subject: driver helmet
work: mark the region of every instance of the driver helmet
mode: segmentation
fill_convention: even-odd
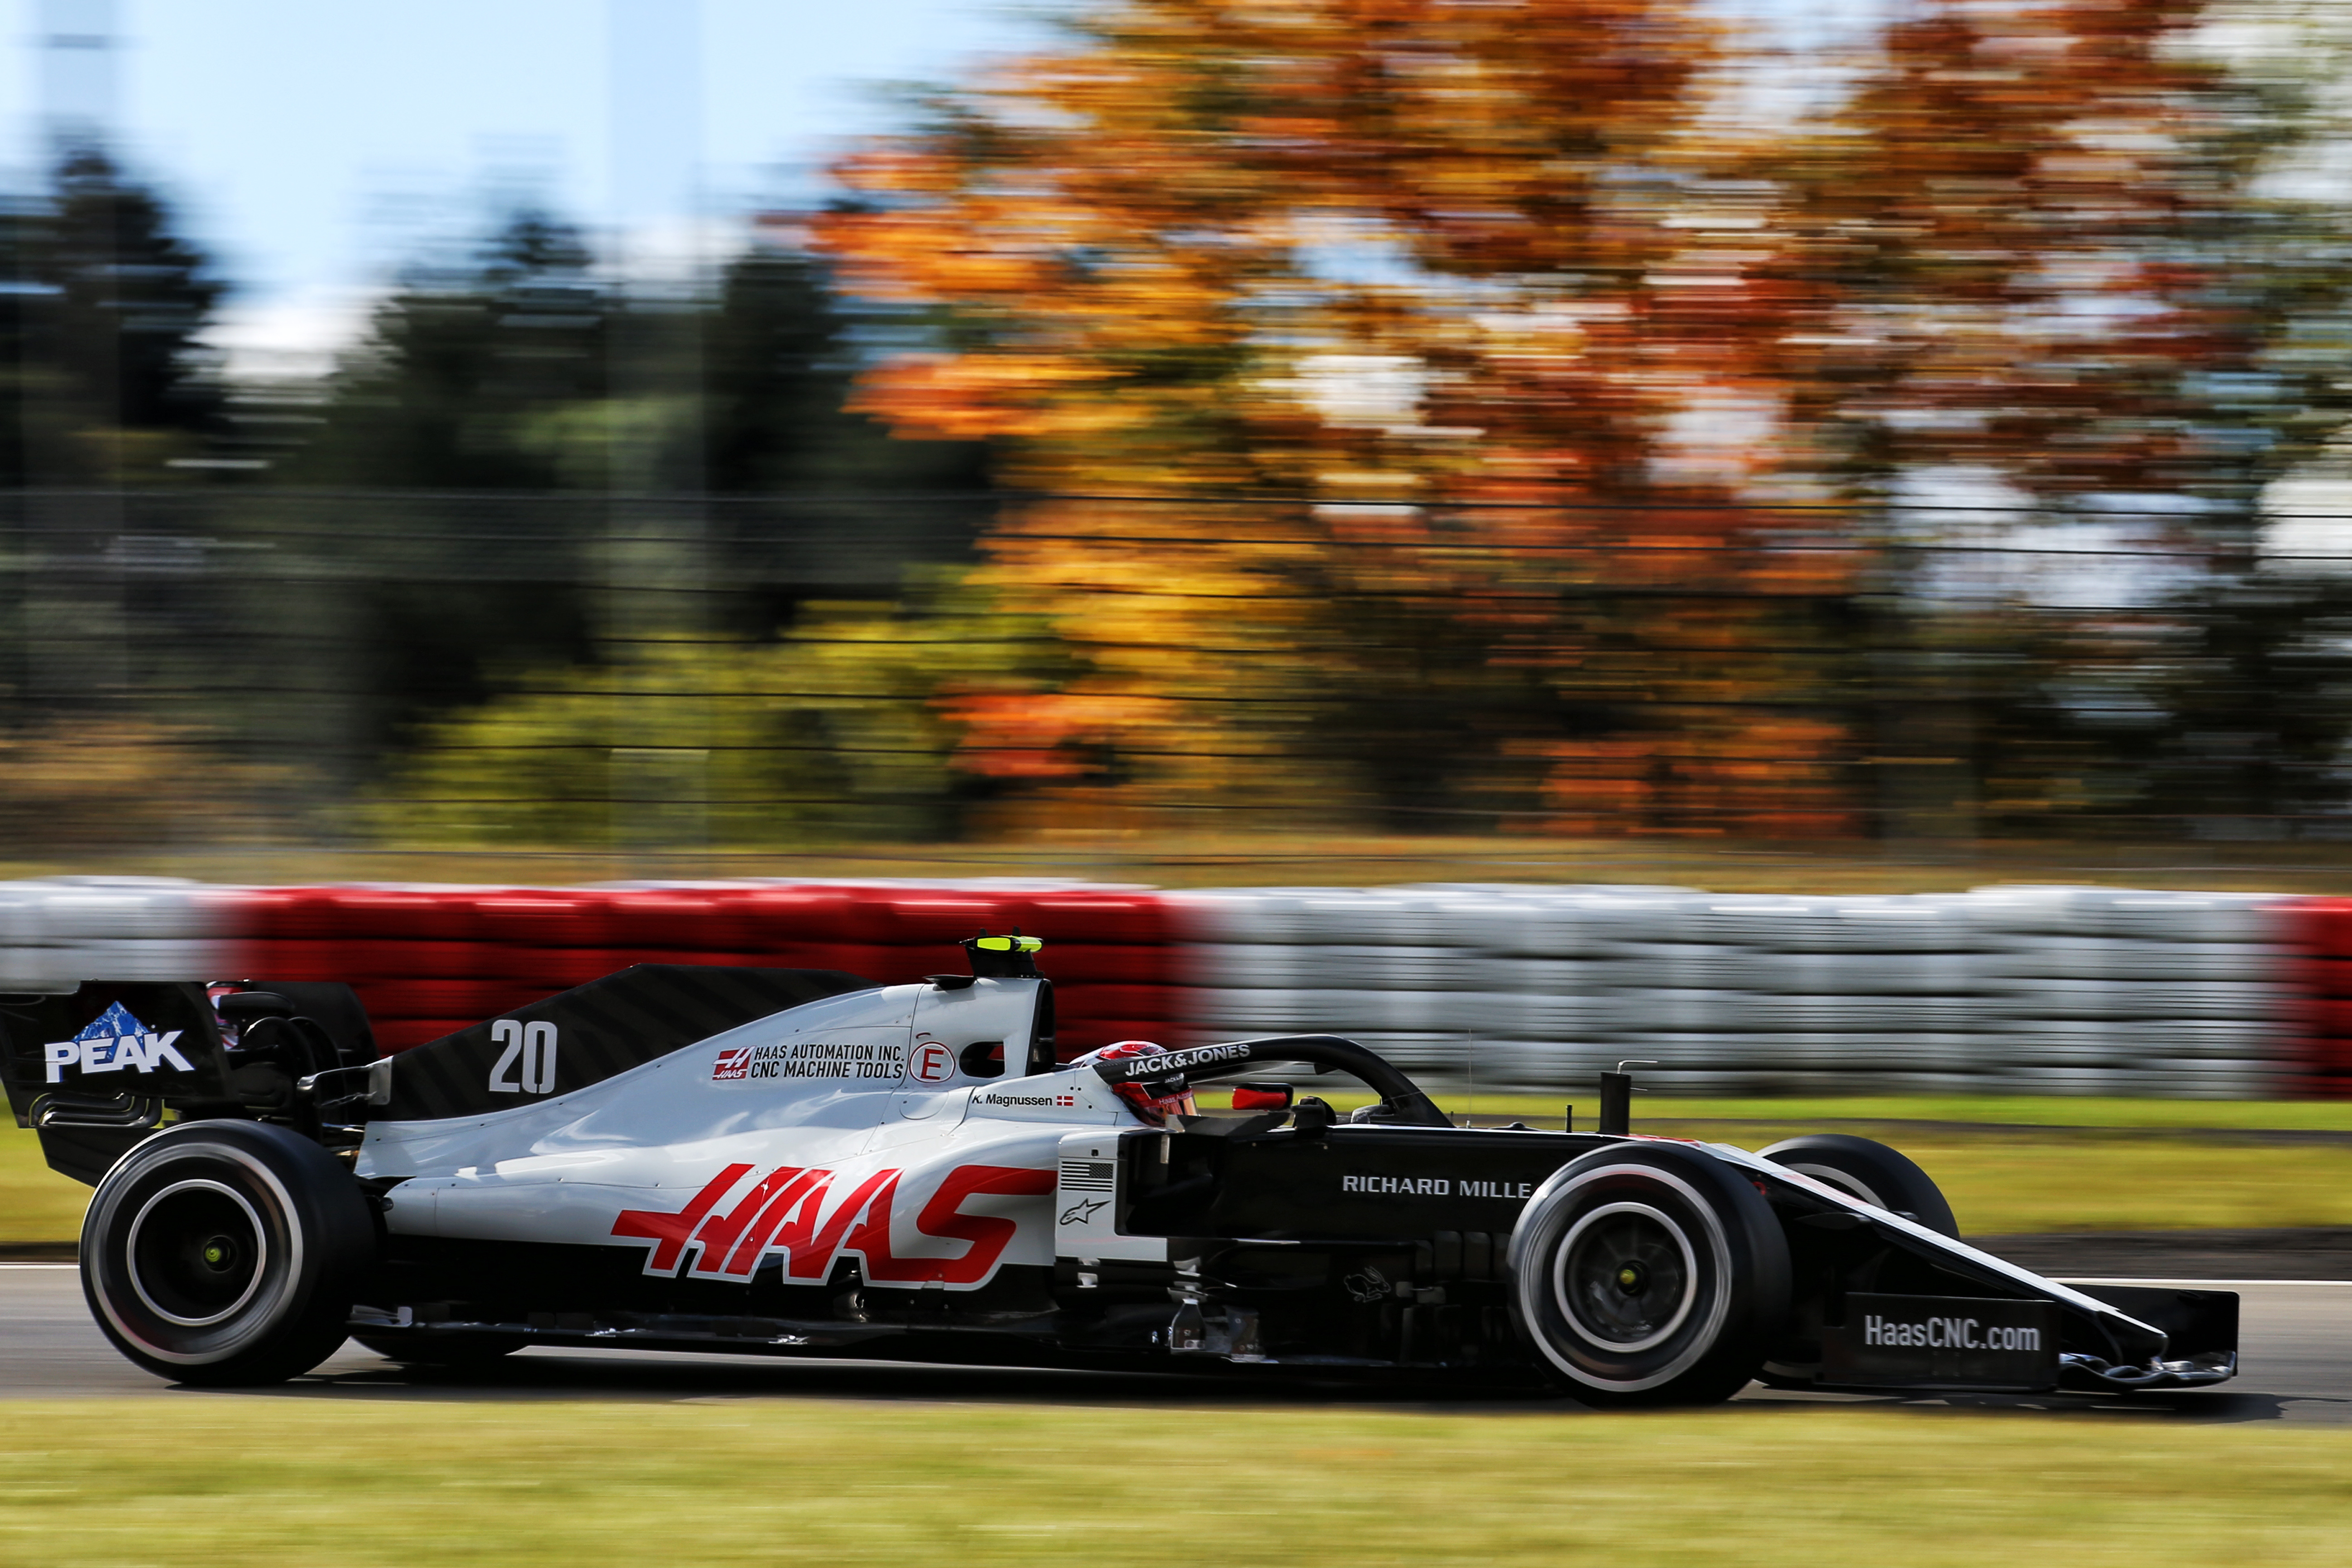
[[[1187,1079],[1180,1072],[1172,1071],[1164,1077],[1113,1084],[1114,1092],[1142,1120],[1154,1126],[1164,1126],[1170,1114],[1197,1115],[1196,1104]],[[1142,1039],[1120,1041],[1079,1057],[1069,1065],[1073,1068],[1165,1053],[1166,1047]]]

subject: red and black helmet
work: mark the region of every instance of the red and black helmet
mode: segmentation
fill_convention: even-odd
[[[1197,1107],[1188,1080],[1181,1071],[1171,1071],[1164,1077],[1118,1083],[1111,1087],[1139,1118],[1153,1126],[1164,1126],[1170,1114],[1197,1115]],[[1082,1056],[1069,1065],[1076,1067],[1163,1054],[1167,1047],[1141,1039],[1118,1042]]]

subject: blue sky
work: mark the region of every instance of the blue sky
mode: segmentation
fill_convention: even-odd
[[[629,182],[635,200],[614,191],[611,22],[615,16],[639,91],[641,165],[676,167],[698,138],[705,207],[727,213],[759,199],[807,197],[830,145],[892,122],[881,83],[944,78],[973,59],[1035,41],[1041,30],[1003,0],[116,0],[118,136],[132,164],[164,188],[240,289],[233,331],[290,342],[347,328],[361,292],[434,238],[477,222],[496,191],[531,190],[566,214],[599,225],[631,208],[681,205],[676,192],[653,195],[644,172]],[[0,160],[20,187],[37,160],[42,0],[0,0]],[[688,58],[663,58],[673,16],[698,14],[699,46]]]
[[[476,231],[495,205],[523,194],[590,226],[678,215],[680,193],[651,189],[695,162],[705,215],[738,214],[761,202],[808,200],[822,190],[822,165],[845,139],[894,123],[887,84],[950,79],[985,58],[1034,46],[1047,35],[1040,16],[1085,0],[0,0],[0,178],[22,190],[38,177],[43,18],[75,32],[113,13],[116,141],[135,170],[162,187],[236,289],[219,334],[247,369],[305,369],[363,322],[369,291],[437,240]],[[1798,48],[1863,28],[1886,0],[1712,0]],[[640,155],[615,191],[614,61],[628,65],[636,120],[619,140]],[[289,350],[311,363],[264,363],[268,352]]]

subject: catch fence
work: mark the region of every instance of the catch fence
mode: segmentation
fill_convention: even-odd
[[[1213,497],[675,497],[301,491],[226,484],[211,489],[0,494],[0,837],[15,847],[408,843],[711,849],[947,838],[1085,816],[1162,826],[1948,841],[1993,835],[2200,842],[2352,837],[2352,584],[2331,556],[2288,560],[2170,513],[1381,503]]]

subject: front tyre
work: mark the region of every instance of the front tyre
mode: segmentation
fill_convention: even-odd
[[[345,1337],[354,1286],[375,1253],[374,1220],[351,1173],[315,1142],[274,1124],[223,1120],[178,1124],[131,1148],[99,1184],[85,1218],[80,1250],[83,1290],[100,1330],[132,1362],[162,1377],[203,1385],[268,1384],[300,1375],[333,1353]]]
[[[1790,1269],[1785,1236],[1764,1197],[1745,1174],[1702,1152],[1669,1145],[1629,1144],[1594,1151],[1556,1172],[1529,1200],[1511,1241],[1512,1313],[1522,1335],[1581,1402],[1602,1405],[1714,1403],[1729,1397],[1752,1379],[1790,1311]]]
[[[1933,1180],[1915,1163],[1888,1145],[1849,1134],[1816,1133],[1786,1140],[1760,1151],[1760,1158],[1822,1182],[1866,1204],[1903,1215],[1948,1238],[1958,1240],[1960,1236],[1953,1212]]]

